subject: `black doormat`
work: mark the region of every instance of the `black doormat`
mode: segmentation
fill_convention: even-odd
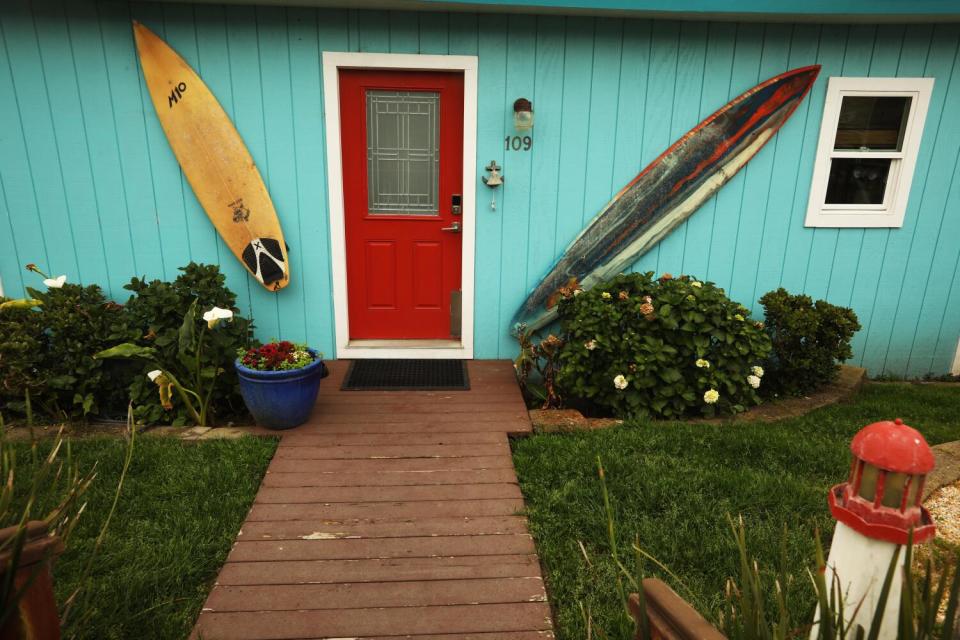
[[[465,360],[364,359],[352,361],[341,389],[346,390],[467,390],[470,388]]]

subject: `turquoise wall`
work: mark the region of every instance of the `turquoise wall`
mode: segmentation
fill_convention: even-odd
[[[960,333],[960,181],[958,176],[960,94],[959,25],[814,25],[663,22],[581,17],[370,12],[87,1],[5,0],[0,14],[0,270],[8,295],[19,295],[24,284],[39,284],[22,266],[31,260],[75,281],[101,283],[114,298],[124,298],[122,286],[134,274],[170,277],[189,260],[219,262],[263,336],[306,340],[331,354],[333,343],[320,52],[326,50],[479,55],[478,166],[496,158],[507,176],[494,213],[488,208],[489,191],[478,185],[476,357],[511,357],[515,348],[506,324],[523,296],[595,211],[666,146],[729,99],[778,72],[817,61],[825,67],[812,93],[775,139],[712,200],[637,264],[635,269],[688,273],[715,281],[748,306],[777,285],[854,307],[864,327],[855,339],[856,359],[875,373],[920,375],[948,371]],[[157,31],[197,69],[236,123],[269,185],[292,252],[293,284],[276,296],[254,284],[219,240],[180,172],[142,86],[130,26],[135,17]],[[805,229],[803,225],[827,77],[838,76],[934,76],[937,80],[903,229]],[[504,136],[513,133],[510,106],[520,95],[533,99],[536,115],[533,151],[504,152]]]

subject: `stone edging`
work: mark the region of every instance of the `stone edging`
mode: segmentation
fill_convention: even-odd
[[[932,447],[935,458],[935,468],[928,476],[925,482],[923,500],[925,501],[935,492],[942,487],[953,484],[960,479],[960,440],[937,445]]]

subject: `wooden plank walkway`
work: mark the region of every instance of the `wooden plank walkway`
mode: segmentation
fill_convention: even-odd
[[[207,640],[317,639],[321,638],[449,640],[527,640],[553,638],[551,617],[534,545],[522,514],[523,502],[509,451],[508,434],[528,433],[532,428],[509,361],[470,361],[470,392],[343,392],[339,390],[348,362],[331,362],[331,376],[323,381],[315,412],[307,424],[282,434],[281,441],[236,542],[199,617],[193,636]]]

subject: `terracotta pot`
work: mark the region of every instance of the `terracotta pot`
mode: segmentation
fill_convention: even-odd
[[[50,569],[53,559],[63,551],[62,541],[56,536],[49,536],[44,522],[32,521],[27,524],[26,537],[16,566],[12,567],[11,549],[8,545],[0,555],[0,580],[7,580],[10,571],[15,571],[14,588],[18,591],[26,587],[25,592],[13,611],[0,627],[0,640],[60,640],[60,623],[53,588],[52,574]],[[0,528],[0,544],[10,541],[17,533],[17,527]]]

